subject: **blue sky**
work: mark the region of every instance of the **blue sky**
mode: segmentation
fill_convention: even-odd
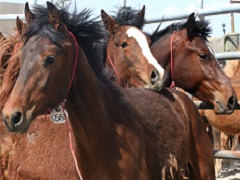
[[[144,5],[146,6],[146,17],[156,17],[160,14],[164,13],[164,12],[168,13],[183,12],[192,12],[196,9],[195,3],[200,1],[194,0],[143,0],[126,0],[126,5],[139,9]],[[89,8],[93,9],[94,15],[100,15],[101,8],[107,12],[111,12],[112,10],[116,10],[115,6],[122,4],[123,0],[76,0],[78,9],[80,10],[83,8]],[[205,19],[209,19],[213,30],[212,37],[219,37],[223,36],[223,29],[222,24],[224,23],[226,24],[225,28],[227,33],[231,33],[231,18],[230,14],[224,14],[226,15],[208,16]],[[209,8],[213,7],[215,8],[221,6],[221,7],[226,6],[230,4],[230,0],[203,0],[203,8]],[[240,27],[239,22],[240,16],[239,12],[234,14],[235,22],[235,32],[240,32]],[[156,23],[149,25],[145,25],[144,30],[148,32],[152,32],[157,27],[158,23]],[[11,2],[16,2],[23,3],[23,0],[0,0],[0,1]],[[169,22],[163,22],[161,27],[164,27],[175,21]],[[47,1],[43,0],[36,0],[38,4],[43,4]],[[29,3],[32,4],[36,1],[34,0],[30,0]],[[74,4],[75,0],[72,0],[73,5]],[[54,3],[57,0],[53,0]]]

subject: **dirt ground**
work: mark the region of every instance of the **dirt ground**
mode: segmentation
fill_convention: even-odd
[[[215,165],[216,173],[216,179],[219,180],[240,180],[240,160],[236,160],[224,159],[216,159],[216,167]],[[223,168],[219,168],[220,166],[218,165],[222,165],[222,167]],[[220,173],[219,171],[221,169]]]

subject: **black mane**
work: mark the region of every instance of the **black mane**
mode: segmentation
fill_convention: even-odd
[[[76,7],[74,11],[71,15],[66,9],[62,8],[57,8],[59,9],[60,17],[65,25],[67,26],[68,30],[72,32],[76,38],[78,43],[83,50],[91,66],[99,78],[103,77],[103,62],[105,58],[105,52],[107,36],[107,33],[101,21],[97,20],[97,17],[91,19],[91,10],[87,9],[82,10],[80,13],[77,13]],[[27,29],[24,35],[26,43],[29,38],[35,35],[46,37],[50,39],[54,43],[59,46],[63,45],[66,38],[63,34],[55,30],[49,22],[48,17],[48,11],[46,7],[38,5],[35,5],[32,10],[36,17],[36,18],[32,23]]]
[[[139,14],[140,10],[135,10],[130,7],[120,7],[118,11],[113,13],[115,13],[115,15],[113,17],[116,22],[121,25],[128,25],[136,27],[142,30],[144,25],[146,21],[139,16],[138,17],[138,12]]]
[[[187,26],[187,22],[181,22],[177,23],[174,23],[168,26],[165,29],[158,31],[159,26],[150,36],[153,42],[157,41],[160,38],[166,35],[171,34],[175,31],[179,31],[185,29]],[[200,21],[196,21],[193,28],[193,32],[200,35],[201,36],[207,41],[207,37],[210,37],[210,35],[212,31],[211,27],[209,27],[209,21],[203,20],[198,20]]]

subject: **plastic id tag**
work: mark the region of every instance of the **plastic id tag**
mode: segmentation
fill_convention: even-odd
[[[52,122],[56,124],[60,124],[65,123],[68,118],[68,114],[66,110],[64,108],[64,111],[61,105],[60,105],[56,108],[55,108],[51,111],[50,118]],[[63,111],[65,113],[65,117],[63,113]],[[65,118],[66,115],[66,120]]]

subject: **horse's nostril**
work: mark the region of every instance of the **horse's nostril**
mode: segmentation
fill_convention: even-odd
[[[228,103],[228,108],[230,109],[234,109],[237,101],[237,99],[233,96],[229,98]]]
[[[19,123],[21,122],[22,117],[22,113],[20,112],[16,112],[12,114],[11,118],[11,122],[13,126],[15,126]]]
[[[158,71],[157,70],[153,70],[151,74],[151,82],[154,83],[158,80],[159,76]]]

